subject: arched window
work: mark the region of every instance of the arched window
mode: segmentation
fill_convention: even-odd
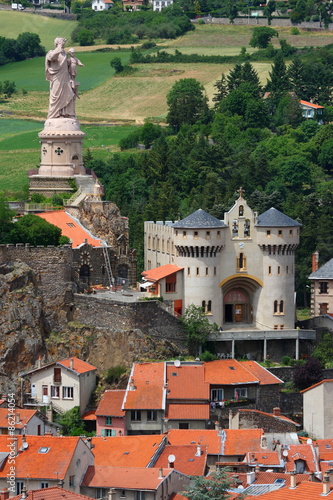
[[[241,205],[239,207],[239,216],[243,216],[244,214],[244,207],[245,206]]]
[[[210,299],[208,302],[207,308],[207,312],[210,313],[212,309],[212,302]]]
[[[275,315],[278,311],[278,302],[276,299],[274,302],[274,313]]]
[[[238,222],[237,220],[233,220],[232,227],[232,233],[233,237],[237,237],[238,235]]]
[[[206,301],[202,301],[202,310],[205,314],[206,310]]]
[[[239,268],[241,268],[242,270],[244,262],[243,256],[243,253],[240,253],[239,260]]]
[[[250,237],[250,220],[248,219],[246,219],[244,225],[244,237]]]
[[[284,312],[284,302],[282,299],[280,302],[279,308],[279,312],[282,313]]]

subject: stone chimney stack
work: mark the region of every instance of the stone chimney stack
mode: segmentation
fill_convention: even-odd
[[[273,410],[273,415],[275,416],[279,416],[281,415],[281,411],[279,407],[274,407]]]
[[[163,468],[159,468],[159,477],[158,478],[160,479],[164,477],[163,472]]]
[[[330,479],[328,475],[326,474],[325,473],[323,480],[323,490],[322,495],[328,495],[328,494],[330,491]]]
[[[319,252],[317,251],[312,254],[312,272],[316,271],[318,268],[319,256]]]
[[[70,358],[70,369],[73,370],[74,368],[74,362],[73,358]]]

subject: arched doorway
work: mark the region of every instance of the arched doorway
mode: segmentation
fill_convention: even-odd
[[[223,306],[223,323],[230,324],[245,323],[250,324],[254,322],[256,314],[255,305],[257,301],[255,297],[262,286],[262,282],[258,279],[249,275],[239,275],[237,274],[225,279],[220,284],[222,290]]]

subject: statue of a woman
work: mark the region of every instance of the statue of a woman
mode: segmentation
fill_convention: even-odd
[[[64,49],[66,39],[59,37],[54,40],[55,49],[48,52],[46,56],[45,66],[46,76],[46,80],[50,81],[50,95],[48,115],[48,119],[62,117],[75,118],[75,93],[72,87],[70,74],[68,66],[67,55]]]

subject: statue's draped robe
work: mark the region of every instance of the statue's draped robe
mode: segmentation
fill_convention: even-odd
[[[46,80],[50,81],[50,94],[48,118],[69,117],[75,118],[75,95],[71,84],[71,80],[68,68],[67,56],[64,50],[60,52],[56,49],[48,52],[46,56]]]

